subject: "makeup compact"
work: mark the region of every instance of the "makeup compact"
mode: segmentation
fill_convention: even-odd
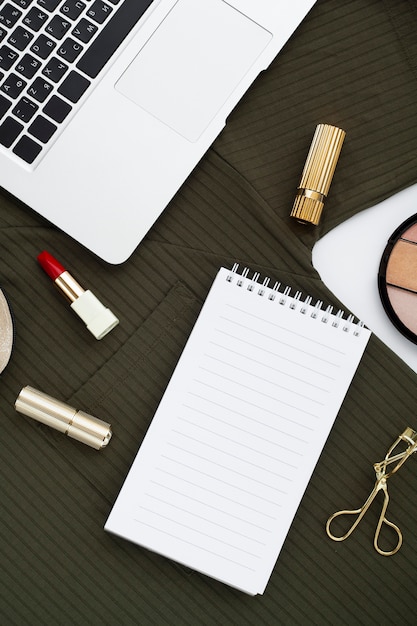
[[[417,213],[409,218],[398,227],[390,237],[381,259],[378,277],[378,284],[380,296],[385,310],[390,319],[399,331],[412,342],[417,343]]]
[[[0,289],[0,373],[4,370],[9,361],[12,351],[14,336],[14,330],[13,321],[8,302],[3,292]]]

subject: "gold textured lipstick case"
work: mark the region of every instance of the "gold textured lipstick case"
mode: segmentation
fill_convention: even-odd
[[[305,163],[294,204],[290,215],[303,223],[319,224],[325,200],[328,194],[337,163],[346,133],[340,128],[326,124],[319,124],[316,128],[307,158]]]
[[[29,386],[25,386],[21,391],[15,403],[16,410],[21,413],[61,432],[72,438],[98,450],[107,446],[112,436],[111,425],[93,416],[78,410],[52,397]]]

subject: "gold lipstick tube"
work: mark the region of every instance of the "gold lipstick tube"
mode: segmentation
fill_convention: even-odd
[[[15,403],[15,407],[17,411],[60,432],[97,450],[106,447],[112,436],[111,425],[93,416],[78,410],[52,397],[29,386],[25,386],[21,391]]]
[[[316,129],[304,167],[292,210],[290,215],[302,223],[319,224],[325,200],[328,194],[346,133],[340,128],[326,124],[319,124]]]

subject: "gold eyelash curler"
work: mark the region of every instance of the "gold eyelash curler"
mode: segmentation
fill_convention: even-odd
[[[389,501],[389,496],[387,484],[388,479],[399,470],[399,469],[412,454],[417,451],[417,432],[407,426],[405,431],[399,436],[389,449],[384,459],[374,464],[374,469],[376,473],[376,481],[373,489],[362,507],[354,510],[342,510],[335,513],[328,518],[326,525],[326,531],[329,537],[335,541],[342,541],[346,539],[351,535],[366,513],[379,491],[384,492],[384,499],[381,512],[374,536],[374,547],[377,552],[384,556],[390,556],[398,552],[402,544],[403,540],[402,534],[398,526],[390,521],[385,517]],[[391,551],[384,551],[379,547],[378,542],[383,523],[392,528],[397,533],[398,539],[397,544]],[[330,527],[334,519],[344,515],[358,515],[347,532],[341,536],[336,536],[330,531]],[[394,454],[395,448],[403,442],[407,444],[407,448],[401,452]],[[387,466],[396,463],[392,470],[387,473]]]

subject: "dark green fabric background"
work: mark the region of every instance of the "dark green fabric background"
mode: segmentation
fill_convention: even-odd
[[[416,376],[373,335],[303,499],[264,595],[252,598],[103,532],[103,525],[150,422],[219,266],[237,262],[328,302],[334,300],[311,265],[311,250],[317,239],[350,216],[417,181],[417,10],[414,2],[403,0],[319,0],[270,68],[259,77],[229,119],[225,129],[128,262],[118,267],[107,265],[3,192],[0,196],[1,285],[9,296],[15,316],[16,338],[11,362],[1,377],[0,496],[0,622],[6,625],[170,625],[415,624],[415,591],[417,576],[417,458],[412,458],[392,481],[389,518],[399,523],[404,535],[404,547],[392,558],[380,557],[372,547],[378,504],[351,539],[338,545],[327,538],[324,527],[327,517],[339,508],[360,506],[376,478],[372,467],[407,425],[416,428]],[[287,217],[316,123],[340,124],[347,136],[321,224],[316,228],[303,227]],[[98,453],[15,413],[14,402],[21,388],[28,384],[112,423],[115,434],[108,448]],[[99,343],[91,337],[36,263],[36,255],[46,247],[120,316],[121,324]]]

